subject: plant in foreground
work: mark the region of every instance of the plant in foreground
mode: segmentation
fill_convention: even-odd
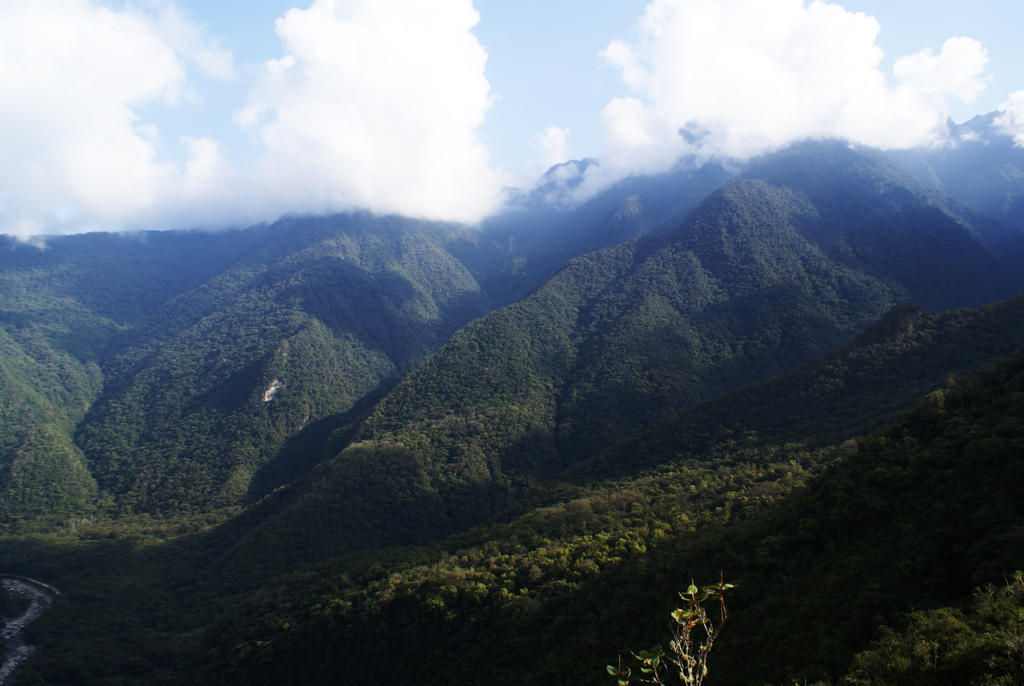
[[[632,683],[665,685],[677,669],[679,682],[687,686],[699,686],[708,673],[708,658],[714,643],[726,619],[725,591],[736,587],[724,582],[724,573],[717,584],[699,587],[692,582],[685,592],[678,593],[684,605],[672,611],[673,636],[667,653],[659,645],[649,650],[634,652],[633,656],[639,663],[639,675],[634,677],[631,667],[623,665],[621,655],[617,665],[607,665],[607,672],[617,679],[619,686],[627,686]],[[718,604],[720,620],[716,626],[706,608],[706,604]]]

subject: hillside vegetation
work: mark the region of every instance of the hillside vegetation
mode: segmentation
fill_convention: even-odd
[[[0,284],[4,288],[0,367],[9,378],[4,387],[6,442],[0,460],[12,466],[5,490],[6,521],[39,515],[106,510],[176,514],[240,504],[310,465],[285,465],[253,482],[258,470],[276,458],[288,440],[324,419],[342,416],[362,399],[433,351],[459,323],[484,310],[486,299],[469,270],[444,248],[448,243],[466,240],[460,231],[406,221],[353,216],[335,220],[293,220],[236,234],[93,236],[53,239],[54,248],[13,245]]]
[[[814,448],[797,443],[778,444],[748,435],[738,440],[727,437],[704,451],[661,455],[662,464],[631,476],[541,487],[504,521],[444,541],[439,548],[404,551],[385,565],[344,558],[289,575],[253,597],[240,618],[225,619],[210,632],[220,667],[237,680],[271,684],[284,679],[322,681],[355,665],[371,666],[360,677],[374,683],[405,682],[415,673],[419,683],[565,683],[605,683],[604,665],[629,648],[657,642],[668,632],[668,610],[679,584],[727,569],[739,587],[730,605],[730,623],[714,658],[715,683],[788,683],[795,679],[836,680],[849,670],[853,653],[866,647],[882,622],[896,623],[906,610],[961,602],[978,585],[1000,582],[1024,563],[1014,539],[1024,520],[1018,497],[1024,358],[1018,357],[971,382],[958,381],[927,396],[923,404],[891,427],[864,439]],[[246,636],[242,645],[217,640],[216,636]]]
[[[343,445],[356,421],[401,375],[420,364],[463,323],[537,286],[565,261],[592,249],[660,230],[668,218],[687,211],[728,172],[685,167],[669,180],[634,179],[618,185],[577,209],[546,210],[539,197],[476,230],[398,218],[351,214],[327,218],[285,218],[273,225],[220,233],[149,232],[131,235],[94,234],[49,238],[42,248],[5,239],[0,257],[0,365],[6,374],[0,470],[6,477],[0,523],[55,521],[72,514],[143,512],[163,516],[208,512],[252,502],[301,475]]]
[[[34,627],[44,647],[25,683],[93,683],[117,673],[137,683],[159,683],[187,669],[194,682],[244,683],[323,682],[360,664],[355,681],[370,682],[563,683],[569,673],[577,683],[605,683],[604,664],[627,649],[656,642],[667,632],[667,609],[680,583],[727,569],[740,586],[729,606],[733,616],[713,659],[717,683],[839,678],[851,668],[854,653],[867,649],[882,623],[899,626],[904,611],[962,602],[976,585],[998,582],[1024,564],[1011,541],[1022,523],[1015,493],[1021,406],[1017,403],[1024,367],[1020,356],[973,380],[948,376],[986,365],[1024,344],[1024,304],[1018,299],[975,310],[928,314],[913,308],[896,308],[847,347],[770,382],[760,383],[663,420],[592,460],[524,491],[499,519],[423,546],[328,554],[339,531],[323,531],[318,561],[301,563],[304,551],[287,538],[248,534],[260,520],[254,512],[219,527],[156,546],[139,543],[176,532],[143,520],[113,528],[97,523],[75,533],[6,545],[7,565],[31,568],[69,588],[67,604]],[[891,421],[921,397],[916,388],[931,388],[919,409],[866,439],[862,432]],[[182,521],[176,535],[205,526]],[[317,510],[309,508],[307,525],[317,526]],[[799,420],[785,426],[787,407]]]
[[[252,521],[264,521],[237,553],[253,565],[253,551],[286,540],[294,556],[305,560],[350,549],[425,542],[480,522],[504,510],[521,489],[600,452],[644,425],[699,402],[777,375],[849,341],[891,306],[940,282],[958,284],[954,292],[930,294],[932,304],[984,303],[983,293],[1016,292],[1014,270],[974,240],[971,228],[931,204],[930,196],[886,160],[836,144],[816,144],[795,148],[751,167],[750,177],[727,182],[709,197],[672,233],[635,241],[577,258],[528,297],[475,321],[457,333],[426,365],[410,374],[380,402],[354,434],[352,443],[288,492],[251,513]],[[883,245],[867,251],[873,231],[907,246],[901,253]]]
[[[90,235],[52,240],[45,249],[9,242],[0,253],[0,553],[0,570],[52,581],[66,594],[28,632],[39,651],[19,671],[19,684],[311,683],[520,684],[609,683],[606,663],[665,639],[676,591],[725,573],[731,583],[729,623],[713,651],[711,684],[789,683],[1016,678],[1012,622],[1020,606],[1013,573],[1024,568],[1020,550],[1024,367],[1023,234],[921,185],[881,154],[836,142],[807,142],[736,168],[713,162],[699,169],[683,164],[666,177],[629,179],[576,209],[545,205],[548,195],[525,195],[516,211],[474,230],[391,217],[286,218],[271,226],[221,234]],[[941,627],[959,627],[967,642],[933,642]],[[928,640],[943,661],[914,662]],[[554,170],[544,194],[566,192]]]

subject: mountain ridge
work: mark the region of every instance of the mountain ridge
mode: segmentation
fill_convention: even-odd
[[[374,409],[353,436],[354,441],[265,511],[271,525],[258,526],[248,544],[254,551],[270,539],[290,540],[293,556],[336,554],[339,550],[425,542],[497,515],[521,489],[613,445],[640,426],[731,390],[780,374],[849,341],[893,304],[920,289],[915,263],[872,252],[852,256],[808,240],[819,236],[856,236],[864,220],[863,212],[846,224],[812,224],[823,219],[812,192],[773,184],[771,173],[761,177],[730,180],[713,193],[674,231],[637,240],[577,258],[523,300],[478,319],[459,331],[428,363],[403,379]],[[969,229],[931,206],[928,194],[883,158],[861,154],[842,144],[810,144],[775,157],[783,178],[802,155],[852,168],[861,184],[851,186],[842,174],[834,181],[861,204],[879,203],[877,214],[918,242],[936,234],[919,224],[919,213],[941,218],[943,232],[954,232],[956,246],[973,240]],[[965,298],[981,303],[985,292],[1013,292],[1016,283],[1005,270],[990,268],[998,259],[975,242],[975,251],[959,253],[968,267],[955,273],[963,279],[948,295],[938,294],[932,300],[953,307]],[[941,250],[925,271],[933,282],[950,276]],[[312,519],[337,532],[325,546],[322,532],[307,527]],[[815,173],[803,178],[814,187],[827,183],[827,175]],[[881,184],[887,189],[879,201],[873,189]]]

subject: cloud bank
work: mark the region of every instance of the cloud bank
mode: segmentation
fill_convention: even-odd
[[[114,11],[84,0],[36,0],[0,3],[0,211],[0,231],[24,235],[45,230],[94,227],[144,213],[163,201],[167,189],[188,181],[188,172],[161,159],[159,133],[138,118],[137,107],[154,102],[173,105],[192,96],[188,84],[191,70],[213,78],[232,78],[232,58],[170,5],[158,5],[148,13],[132,10]]]
[[[470,30],[480,19],[470,0],[350,0],[346,2],[318,0],[307,10],[291,9],[275,27],[287,55],[266,64],[261,78],[238,116],[239,123],[257,136],[264,151],[257,169],[257,183],[278,208],[300,207],[317,212],[357,207],[418,217],[471,222],[480,219],[501,204],[503,177],[490,166],[487,149],[475,135],[490,104],[489,85],[484,74],[486,53]]]
[[[472,32],[480,17],[470,0],[315,0],[305,9],[291,9],[275,23],[281,56],[252,68],[236,69],[230,52],[171,0],[31,0],[0,0],[0,233],[23,235],[105,229],[216,227],[270,221],[285,213],[323,213],[354,209],[471,223],[501,207],[510,178],[496,169],[478,132],[493,98],[485,72],[487,53]],[[986,52],[979,42],[963,36],[894,60],[891,73],[883,72],[877,20],[820,0],[653,0],[645,9],[632,39],[611,41],[601,53],[628,89],[599,112],[607,136],[600,166],[588,165],[573,196],[589,195],[627,174],[659,172],[686,155],[746,157],[807,137],[841,137],[886,149],[937,143],[944,131],[950,102],[971,100],[986,87]],[[239,85],[247,77],[232,123],[248,136],[248,150],[230,149],[201,130],[170,139],[152,112],[202,107],[202,86],[230,80]],[[567,157],[568,130],[553,126],[522,142],[543,170]],[[1018,92],[1004,105],[999,124],[1024,145],[1024,97]]]
[[[876,43],[880,28],[876,19],[820,0],[654,0],[646,8],[633,41],[612,40],[601,55],[618,70],[631,93],[609,101],[602,114],[608,140],[603,173],[650,172],[666,169],[686,153],[743,157],[774,149],[804,137],[840,137],[884,149],[936,144],[944,131],[951,98],[969,102],[986,86],[987,53],[980,43],[968,37],[949,38],[937,53],[930,49],[895,59],[891,77],[881,71],[882,51]]]
[[[471,0],[316,0],[307,10],[292,9],[275,24],[284,55],[261,66],[235,120],[252,138],[251,160],[238,161],[214,139],[199,133],[168,142],[144,114],[152,107],[173,108],[196,103],[199,79],[236,79],[231,53],[168,0],[113,9],[93,0],[34,0],[30,2],[0,2],[0,233],[22,235],[93,230],[237,225],[272,219],[289,212],[329,212],[355,208],[464,222],[480,219],[501,204],[504,179],[489,163],[487,150],[475,135],[491,102],[484,70],[487,54],[470,31],[479,19]]]

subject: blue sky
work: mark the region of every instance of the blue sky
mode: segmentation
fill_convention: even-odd
[[[618,74],[599,55],[611,39],[628,37],[648,2],[639,0],[475,0],[481,18],[474,30],[488,54],[487,77],[497,97],[482,128],[496,162],[517,173],[528,173],[535,169],[527,140],[551,124],[570,130],[570,153],[574,158],[599,155],[602,135],[598,114],[609,100],[624,91]],[[1018,0],[987,0],[977,3],[943,0],[849,0],[837,3],[854,12],[863,12],[878,18],[881,28],[878,43],[884,51],[886,72],[896,57],[928,48],[938,49],[948,37],[964,35],[978,39],[990,53],[991,86],[972,103],[954,103],[950,114],[958,121],[995,110],[1013,92],[1024,88],[1024,43],[1019,36],[1024,23],[1024,4]],[[280,57],[280,45],[273,30],[274,21],[297,3],[279,0],[223,1],[214,3],[193,0],[180,3],[221,37],[242,65]],[[222,127],[234,129],[227,117],[222,117]]]
[[[883,148],[942,144],[939,122],[1019,106],[1021,117],[1005,115],[1008,132],[1024,118],[1024,47],[1016,34],[1024,24],[1024,3],[1014,0],[979,2],[849,0],[833,3],[792,0],[517,0],[320,0],[302,3],[268,0],[0,0],[0,191],[0,232],[20,234],[90,230],[242,225],[292,212],[327,212],[358,208],[471,223],[501,207],[505,186],[528,186],[548,164],[568,158],[599,157],[603,168],[582,186],[589,193],[627,174],[659,172],[683,154],[744,156],[774,149],[804,135],[841,136]],[[681,126],[698,135],[684,143]]]
[[[636,0],[574,0],[561,2],[485,0],[476,2],[482,21],[475,31],[489,52],[488,75],[493,88],[503,97],[494,106],[484,127],[496,156],[503,164],[516,169],[528,169],[529,162],[523,159],[523,140],[549,124],[565,127],[571,131],[571,156],[579,157],[600,155],[602,132],[597,114],[611,98],[624,93],[620,77],[598,54],[612,38],[628,37],[647,3]],[[971,103],[953,103],[951,114],[958,123],[975,115],[995,110],[1012,92],[1024,88],[1024,40],[1020,40],[1024,22],[1024,3],[1017,0],[987,0],[977,3],[943,0],[853,0],[839,3],[850,10],[874,15],[882,25],[878,43],[885,52],[884,71],[889,72],[894,58],[928,48],[938,49],[947,38],[964,34],[979,39],[989,52],[992,81],[988,90]]]

